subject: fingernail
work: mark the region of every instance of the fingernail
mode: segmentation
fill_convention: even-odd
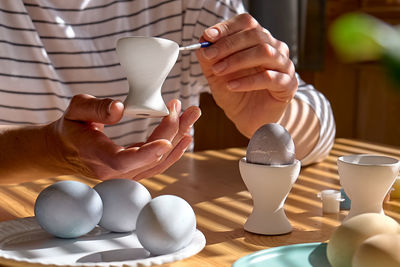
[[[117,100],[116,102],[115,100],[115,106],[118,108],[123,110],[124,109],[124,105],[121,101]]]
[[[177,103],[174,103],[173,106],[171,114],[172,112],[172,117],[178,117],[177,107]]]
[[[220,62],[214,65],[213,66],[212,68],[215,73],[219,73],[223,71],[227,68],[228,64],[224,61],[223,61],[221,62]]]
[[[117,100],[114,100],[113,102],[112,100],[108,106],[108,115],[110,115],[112,111],[111,112],[112,106],[115,102],[115,106],[119,109],[123,109],[122,110],[124,109],[124,105],[121,101]]]
[[[204,57],[210,60],[211,59],[215,58],[217,55],[218,54],[218,50],[216,48],[210,47],[208,48],[203,49],[203,53]]]
[[[216,29],[214,28],[210,28],[206,30],[206,34],[213,39],[217,38],[219,35],[219,31]]]
[[[229,81],[227,84],[228,88],[232,90],[233,90],[239,87],[240,86],[240,82],[238,81]]]

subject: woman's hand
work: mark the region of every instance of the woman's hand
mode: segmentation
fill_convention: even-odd
[[[289,51],[287,45],[277,40],[252,17],[248,14],[241,14],[233,18],[210,27],[204,33],[202,39],[213,43],[212,46],[196,51],[198,58],[204,74],[208,80],[211,91],[216,102],[225,112],[228,117],[234,122],[236,126],[245,136],[250,137],[261,126],[266,123],[277,122],[284,112],[287,106],[297,91],[297,80],[295,76],[295,68],[289,57]]]

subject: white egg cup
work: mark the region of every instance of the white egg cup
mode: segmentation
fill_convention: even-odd
[[[289,193],[299,174],[301,165],[300,161],[296,160],[293,164],[287,165],[266,165],[247,163],[245,157],[239,161],[239,167],[242,178],[252,197],[253,201],[253,209],[244,226],[245,231],[266,235],[278,235],[288,233],[292,231],[292,226],[285,213],[283,207],[285,201]]]
[[[129,86],[129,92],[125,102],[125,115],[133,117],[160,117],[167,116],[169,112],[165,104],[161,94],[161,88],[167,76],[176,62],[179,52],[179,47],[177,43],[173,41],[161,38],[151,37],[125,37],[117,41],[116,49],[121,65],[125,70]]]
[[[376,155],[361,154],[359,155],[351,155],[339,157],[337,162],[340,182],[346,194],[351,201],[351,205],[350,210],[344,221],[359,214],[366,213],[377,213],[384,214],[383,207],[383,200],[393,184],[400,169],[400,161],[391,157]]]

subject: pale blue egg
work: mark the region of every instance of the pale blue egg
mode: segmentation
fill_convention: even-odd
[[[103,210],[103,206],[102,201],[98,193],[89,186],[83,183],[75,181],[60,181],[44,189],[39,195],[36,200],[34,210],[36,219],[39,224],[44,230],[53,235],[62,238],[75,238],[84,235],[92,230],[97,225],[101,218]]]
[[[103,202],[103,215],[99,223],[99,225],[113,232],[128,232],[136,229],[136,223],[138,215],[141,209],[151,200],[151,196],[148,190],[140,183],[129,179],[111,179],[98,184],[94,188],[100,196]]]
[[[185,247],[192,241],[196,228],[196,221],[195,214],[190,204],[180,197],[172,195],[162,195],[151,200],[141,211],[137,220],[136,233],[139,241],[145,249],[149,251],[153,255],[160,255],[172,253]]]
[[[260,164],[267,165],[284,165],[293,164],[295,159],[295,146],[292,138],[288,131],[284,127],[279,124],[275,123],[270,123],[262,126],[257,130],[251,138],[248,145],[246,155],[246,161],[250,163]]]

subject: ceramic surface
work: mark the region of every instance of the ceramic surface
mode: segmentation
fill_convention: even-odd
[[[351,155],[339,157],[337,162],[340,182],[344,190],[351,201],[351,205],[349,213],[344,220],[347,220],[356,215],[364,213],[384,213],[382,205],[384,198],[389,191],[395,180],[400,168],[400,161],[391,157],[376,155],[361,154],[359,155]]]
[[[76,181],[60,181],[49,186],[42,191],[36,199],[34,211],[38,222],[44,230],[58,237],[65,238],[75,238],[88,233],[99,223],[103,213],[103,203],[98,193],[89,186],[83,183]]]
[[[236,261],[231,267],[263,267],[267,266],[276,267],[326,267],[330,266],[326,256],[326,243],[306,243],[304,244],[299,244],[283,246],[263,250],[250,254]]]
[[[173,195],[161,195],[151,200],[140,212],[137,219],[137,227],[136,232],[139,240],[143,247],[155,255],[167,254],[178,250],[185,246],[191,241],[196,229],[196,219],[195,214],[190,204],[180,197]]]
[[[299,174],[301,163],[297,159],[293,164],[287,165],[266,165],[254,164],[246,162],[246,158],[242,158],[239,162],[239,167],[242,178],[253,199],[253,208],[252,212],[244,225],[244,229],[253,233],[269,235],[276,235],[288,233],[292,231],[292,227],[284,211],[283,206],[286,199],[291,189]]]
[[[103,203],[103,214],[99,223],[99,225],[113,232],[128,232],[136,229],[136,223],[138,215],[142,208],[151,200],[151,196],[148,190],[140,183],[129,179],[112,179],[105,181],[98,184],[93,188],[100,196]]]
[[[61,239],[53,237],[42,230],[33,217],[3,222],[0,222],[0,265],[29,267],[34,266],[55,266],[62,267],[66,266],[105,267],[123,267],[150,266],[173,262],[189,257],[198,253],[204,248],[206,241],[204,235],[197,229],[190,243],[184,248],[174,253],[157,256],[152,256],[140,245],[135,232],[127,233],[112,233],[100,227],[96,227],[93,231],[86,235],[76,239]]]
[[[167,116],[169,112],[165,104],[161,94],[161,88],[166,78],[176,61],[179,53],[179,47],[177,43],[173,41],[161,38],[151,37],[125,37],[117,41],[116,49],[121,65],[125,70],[129,85],[129,93],[125,101],[125,114],[132,117],[158,117]]]

